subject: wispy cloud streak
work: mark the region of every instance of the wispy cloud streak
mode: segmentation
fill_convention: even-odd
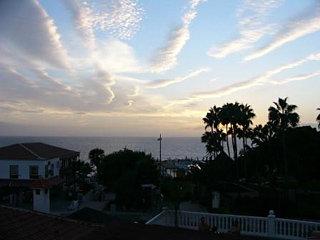
[[[300,16],[284,25],[270,42],[262,48],[258,49],[246,57],[245,56],[245,60],[248,61],[262,57],[267,54],[281,47],[286,44],[296,40],[309,34],[316,32],[320,30],[320,1],[315,1],[314,6],[313,6],[301,16]]]
[[[313,72],[315,73],[311,73],[303,74],[292,77],[287,78],[283,80],[273,80],[267,81],[270,83],[274,85],[281,85],[286,84],[292,82],[298,81],[302,81],[317,77],[319,77],[320,76],[320,72]]]
[[[262,1],[248,0],[244,0],[242,6],[239,10],[237,15],[238,19],[239,37],[227,42],[220,45],[211,47],[207,53],[210,56],[216,58],[223,58],[229,55],[252,47],[254,43],[258,41],[268,33],[270,33],[271,28],[271,24],[265,24],[265,19],[268,14],[275,8],[281,5],[282,0],[268,0]]]
[[[6,50],[10,49],[13,54],[19,56],[23,55],[28,61],[33,61],[40,65],[44,65],[59,68],[68,68],[69,62],[68,55],[62,44],[58,30],[53,20],[37,0],[21,1],[2,0],[0,3],[0,43],[4,45]]]
[[[181,77],[177,77],[172,79],[162,79],[153,81],[146,84],[145,85],[146,88],[150,88],[153,89],[157,88],[161,88],[169,86],[173,84],[179,83],[195,77],[201,74],[209,71],[209,69],[207,68],[203,68],[192,72],[186,75]]]
[[[178,55],[181,51],[187,42],[190,38],[189,26],[194,19],[197,15],[197,8],[199,4],[206,0],[190,0],[189,3],[190,5],[187,11],[182,18],[182,25],[174,29],[170,32],[168,40],[164,47],[163,47],[158,51],[153,59],[150,67],[153,72],[160,72],[168,70],[175,66],[177,63],[177,59]]]
[[[307,62],[312,61],[319,61],[320,59],[320,53],[316,53],[318,54],[312,54],[303,59],[286,64],[268,71],[264,73],[257,77],[250,79],[246,81],[235,83],[222,88],[211,91],[205,91],[196,93],[192,95],[192,98],[200,98],[202,99],[207,98],[218,97],[226,95],[228,95],[237,91],[250,88],[259,85],[261,85],[270,81],[273,82],[270,78],[286,70],[292,69],[297,67]]]

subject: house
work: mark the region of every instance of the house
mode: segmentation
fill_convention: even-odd
[[[162,175],[168,176],[174,178],[185,175],[190,169],[192,167],[199,167],[199,163],[203,163],[202,162],[198,160],[186,159],[169,159],[161,162],[161,169]]]
[[[78,158],[79,156],[79,152],[74,151],[42,143],[20,143],[2,147],[0,149],[0,187],[8,186],[13,189],[13,188],[26,187],[33,190],[33,209],[42,212],[50,212],[50,188],[63,182],[63,178],[61,176],[61,169],[68,166],[69,162]],[[17,191],[10,196],[10,203],[15,203],[19,197],[19,192]]]

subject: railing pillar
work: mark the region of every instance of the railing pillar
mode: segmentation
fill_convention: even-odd
[[[276,230],[275,227],[276,229],[275,222],[275,215],[273,210],[270,210],[269,212],[267,226],[267,232],[269,237],[271,237],[275,236],[276,231],[274,230]]]

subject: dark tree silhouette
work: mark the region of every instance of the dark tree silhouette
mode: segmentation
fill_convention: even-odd
[[[209,111],[203,119],[203,121],[205,124],[205,132],[201,138],[202,142],[206,143],[206,149],[210,156],[211,159],[212,157],[212,153],[215,158],[223,149],[223,140],[225,139],[225,135],[222,130],[219,129],[220,122],[219,113],[222,109],[215,106],[211,108],[210,107]],[[211,131],[207,131],[208,128]]]
[[[287,103],[287,97],[283,99],[279,98],[278,102],[274,102],[275,108],[274,106],[270,106],[268,110],[269,112],[268,119],[269,117],[269,123],[277,135],[281,138],[283,151],[284,170],[284,174],[286,178],[287,176],[287,172],[288,170],[286,146],[285,131],[290,128],[295,127],[298,125],[299,121],[299,116],[295,111],[297,107],[296,105],[291,105]]]
[[[318,122],[318,127],[320,130],[320,114],[319,114],[316,119]],[[316,109],[320,111],[320,108],[318,108]]]
[[[105,156],[97,173],[98,179],[108,190],[116,193],[116,200],[119,205],[128,208],[133,208],[135,209],[144,207],[142,194],[142,184],[151,184],[158,185],[160,173],[158,169],[155,161],[150,154],[147,154],[143,152],[128,150],[130,149],[124,149]]]
[[[97,148],[93,149],[89,152],[89,157],[91,164],[97,167],[98,168],[100,166],[101,162],[105,156],[104,154],[104,150]]]
[[[215,157],[223,151],[223,142],[226,141],[227,145],[228,156],[230,157],[229,135],[230,136],[233,150],[233,158],[237,166],[237,175],[239,176],[241,171],[240,167],[240,163],[238,161],[238,147],[237,140],[241,138],[243,142],[243,152],[245,152],[245,148],[247,145],[247,140],[251,135],[252,131],[250,127],[252,124],[252,120],[255,116],[254,112],[250,105],[245,105],[241,104],[237,103],[228,103],[224,104],[221,108],[216,106],[210,108],[206,116],[203,120],[205,124],[205,132],[202,137],[202,142],[205,142],[207,151],[210,155]],[[222,131],[225,129],[225,132]],[[210,129],[210,131],[206,130]]]

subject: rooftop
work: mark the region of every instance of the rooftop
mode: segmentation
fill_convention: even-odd
[[[172,239],[177,240],[192,240],[190,239],[207,240],[222,239],[226,240],[239,239],[229,235],[212,236],[206,233],[196,231],[149,225],[129,223],[125,223],[117,221],[110,222],[106,225],[100,225],[78,221],[43,213],[32,211],[0,206],[0,239],[13,240],[20,239],[39,240],[37,239],[48,240],[58,239],[61,240],[67,239],[78,240],[94,239],[99,240],[109,240],[114,239],[121,240],[130,239],[145,240],[149,239],[156,240],[168,240]],[[243,238],[246,239],[257,239],[255,238]]]
[[[15,144],[3,147],[0,148],[0,160],[45,160],[60,157],[60,158],[64,157],[68,157],[79,156],[79,152],[58,147],[51,145],[38,142],[32,143],[23,143]]]

